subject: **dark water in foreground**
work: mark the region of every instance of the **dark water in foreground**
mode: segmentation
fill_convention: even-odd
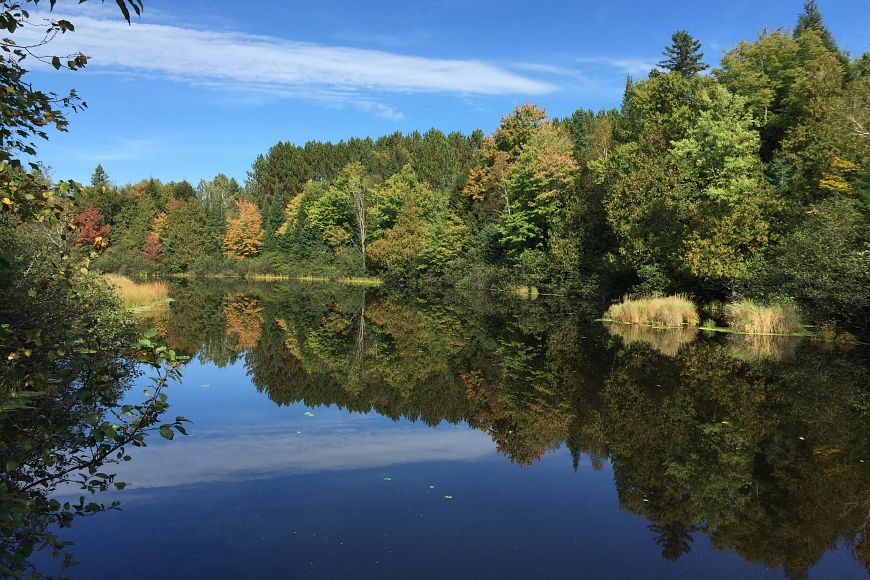
[[[171,412],[191,418],[190,435],[167,442],[155,437],[118,473],[131,486],[118,494],[124,509],[78,520],[61,537],[75,541],[73,578],[593,578],[752,577],[865,578],[870,562],[870,378],[867,348],[831,349],[809,342],[610,329],[590,321],[598,311],[575,304],[452,294],[437,301],[348,287],[265,285],[176,287],[170,311],[159,313],[151,322],[177,351],[196,356],[184,369],[184,384],[170,388]]]

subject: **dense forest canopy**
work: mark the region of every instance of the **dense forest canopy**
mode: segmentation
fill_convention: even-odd
[[[745,298],[798,304],[808,319],[867,328],[870,279],[868,244],[868,109],[870,82],[867,53],[852,61],[838,48],[814,2],[808,2],[794,29],[763,30],[754,41],[740,41],[709,71],[699,42],[683,29],[675,33],[658,66],[643,80],[628,79],[620,109],[580,110],[565,118],[550,118],[537,103],[517,106],[491,135],[426,131],[336,142],[278,143],[256,158],[243,184],[221,174],[195,185],[150,179],[118,188],[98,166],[90,184],[75,195],[83,226],[82,244],[91,244],[96,231],[108,247],[96,263],[101,269],[131,273],[258,273],[374,275],[407,285],[535,286],[552,292],[615,297],[624,293],[686,292],[703,301]]]

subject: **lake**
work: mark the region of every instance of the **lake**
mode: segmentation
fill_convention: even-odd
[[[183,370],[183,383],[169,387],[170,414],[190,418],[189,435],[167,441],[155,436],[117,471],[129,487],[99,499],[121,499],[122,509],[79,519],[60,536],[73,541],[74,578],[596,578],[751,577],[867,578],[870,556],[870,395],[867,346],[830,346],[803,339],[659,331],[594,322],[603,307],[549,297],[531,300],[469,292],[450,292],[436,298],[372,288],[321,284],[176,283],[171,304],[143,321],[180,353],[193,357]]]

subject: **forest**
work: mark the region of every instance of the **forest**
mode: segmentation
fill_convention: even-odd
[[[523,103],[503,117],[496,131],[402,133],[332,142],[280,142],[256,157],[242,182],[222,173],[196,184],[148,179],[120,185],[98,164],[88,184],[54,178],[39,160],[38,143],[70,125],[69,116],[86,106],[79,95],[44,92],[30,82],[31,63],[73,72],[87,66],[86,55],[44,56],[54,38],[75,31],[74,22],[47,19],[42,43],[17,42],[39,0],[0,0],[0,78],[0,293],[0,576],[37,576],[33,555],[43,551],[73,564],[58,531],[118,504],[92,501],[92,494],[125,489],[114,470],[155,435],[167,440],[186,434],[186,417],[168,417],[167,385],[180,379],[182,366],[247,364],[253,386],[275,403],[325,405],[431,424],[463,422],[486,433],[509,461],[528,466],[565,444],[577,464],[581,454],[614,464],[620,503],[649,519],[667,560],[687,552],[691,533],[708,530],[714,544],[732,547],[748,559],[802,574],[827,550],[846,540],[862,562],[867,562],[866,437],[866,350],[855,344],[826,344],[700,332],[696,303],[713,319],[737,303],[794,309],[805,324],[851,332],[864,341],[870,321],[870,51],[854,59],[839,48],[813,0],[807,1],[793,28],[764,29],[755,40],[739,42],[713,65],[687,30],[676,31],[659,64],[643,79],[628,78],[619,107],[552,118],[539,103]],[[620,297],[672,300],[689,300],[693,323],[659,334],[626,325],[588,325]],[[138,319],[107,276],[147,278],[168,298]],[[288,280],[301,277],[354,278],[361,285],[302,290],[291,284],[244,290],[258,278]],[[108,9],[128,23],[144,8],[141,0],[118,0]],[[198,278],[231,278],[242,290],[213,289]],[[553,303],[516,300],[512,294],[561,296]],[[81,489],[81,499],[60,502],[57,491]],[[784,497],[788,510],[764,502]]]
[[[581,108],[566,118],[550,118],[539,104],[523,104],[504,117],[494,133],[446,134],[438,130],[334,142],[278,143],[256,158],[243,184],[222,174],[196,184],[153,179],[116,187],[100,165],[88,185],[71,190],[79,246],[100,250],[94,266],[101,270],[136,275],[278,275],[375,276],[404,287],[535,287],[543,292],[614,299],[626,294],[685,293],[702,302],[742,299],[796,305],[807,320],[866,330],[870,303],[870,248],[868,242],[870,54],[853,60],[837,47],[814,2],[808,2],[793,29],[766,30],[726,51],[717,67],[706,65],[700,44],[686,30],[675,33],[658,66],[643,80],[627,79],[621,107],[597,112]]]

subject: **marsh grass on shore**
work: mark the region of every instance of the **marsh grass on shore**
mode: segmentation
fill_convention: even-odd
[[[169,287],[167,282],[161,280],[144,282],[137,282],[121,275],[115,274],[107,274],[103,276],[120,296],[125,307],[131,309],[147,307],[160,303],[165,303],[169,298]]]
[[[626,295],[621,303],[612,305],[605,314],[604,318],[611,321],[632,324],[671,328],[686,326],[697,326],[700,321],[697,309],[692,301],[682,294],[667,296],[651,296],[634,298]]]
[[[725,317],[731,330],[739,333],[769,335],[791,334],[801,331],[802,327],[799,316],[795,308],[790,305],[763,305],[747,300],[725,305]]]

